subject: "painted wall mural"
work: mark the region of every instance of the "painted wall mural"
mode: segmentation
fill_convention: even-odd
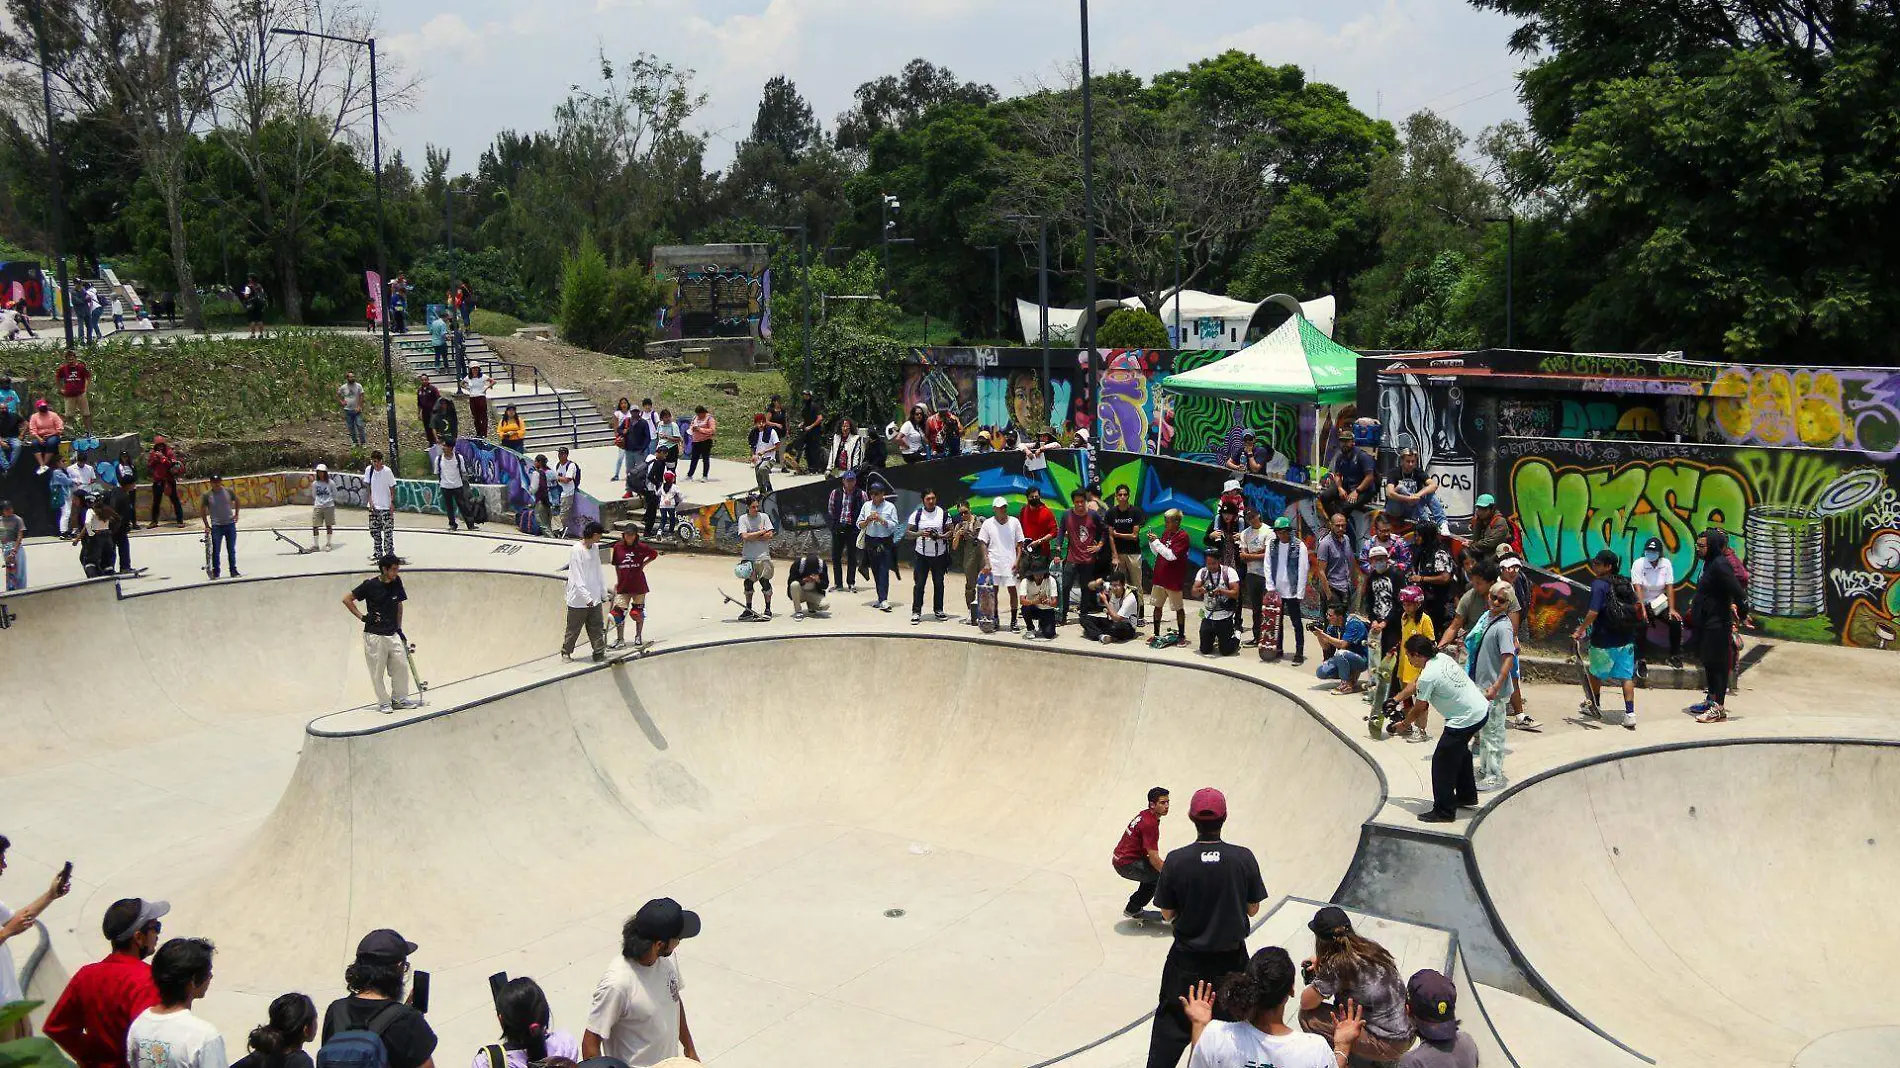
[[[771,295],[768,247],[761,244],[720,244],[692,246],[660,246],[653,250],[653,270],[670,284],[668,298],[659,318],[662,335],[669,339],[759,336],[768,327],[764,320]]]
[[[1499,462],[1509,464],[1508,501],[1521,526],[1526,562],[1535,568],[1582,579],[1590,556],[1602,548],[1614,549],[1627,564],[1652,536],[1660,539],[1686,592],[1694,588],[1694,534],[1711,526],[1725,529],[1751,572],[1747,607],[1764,632],[1774,636],[1894,649],[1900,606],[1900,464],[1872,462],[1852,452],[1574,440],[1510,439],[1498,443]]]
[[[935,364],[924,362],[905,365],[902,392],[902,410],[906,412],[919,403],[932,413],[947,408],[953,409],[967,428],[982,424],[978,417],[978,370],[974,364]]]
[[[1738,444],[1856,450],[1878,460],[1900,459],[1900,369],[1799,368],[1734,366],[1723,370],[1711,386],[1713,420],[1727,442]]]

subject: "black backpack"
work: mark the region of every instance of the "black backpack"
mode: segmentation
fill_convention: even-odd
[[[327,1023],[335,1029],[319,1050],[315,1058],[316,1068],[389,1068],[387,1049],[382,1036],[400,1015],[402,1004],[392,1000],[372,1016],[361,1028],[342,1029],[350,1017],[342,1002],[334,1003],[329,1010]]]
[[[1600,616],[1610,630],[1629,634],[1638,628],[1640,619],[1637,596],[1629,579],[1620,575],[1610,577],[1610,589]]]

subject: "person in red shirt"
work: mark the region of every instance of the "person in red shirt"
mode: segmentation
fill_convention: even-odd
[[[1164,528],[1161,534],[1149,536],[1148,546],[1154,557],[1151,591],[1151,603],[1153,607],[1153,635],[1159,639],[1164,609],[1171,606],[1175,614],[1175,633],[1178,638],[1185,634],[1185,614],[1183,590],[1188,576],[1190,538],[1182,527],[1182,511],[1172,508],[1164,513]]]
[[[1058,525],[1053,512],[1042,500],[1040,487],[1032,485],[1025,490],[1025,503],[1018,517],[1024,537],[1021,547],[1021,558],[1026,560],[1038,555],[1045,565],[1049,562],[1052,544],[1058,531]]]
[[[1163,857],[1159,850],[1159,820],[1168,814],[1170,803],[1169,791],[1163,787],[1154,787],[1147,792],[1148,806],[1129,822],[1114,851],[1112,865],[1120,877],[1139,883],[1124,908],[1124,918],[1141,920],[1145,907],[1153,900],[1163,864]]]
[[[84,361],[74,352],[70,350],[65,353],[66,360],[56,368],[55,377],[64,401],[64,414],[69,421],[78,410],[84,430],[90,435],[92,428],[88,391],[91,373]]]
[[[102,930],[113,949],[104,959],[84,966],[74,974],[47,1017],[42,1031],[82,1068],[123,1068],[127,1063],[126,1038],[131,1022],[159,1000],[147,960],[160,943],[161,919],[169,910],[168,902],[133,898],[116,901],[106,910]]]
[[[635,647],[643,647],[644,605],[649,588],[644,571],[645,566],[660,554],[642,541],[639,529],[629,524],[622,531],[621,538],[612,546],[611,557],[616,577],[616,585],[611,611],[615,627],[615,638],[611,647],[618,648],[624,646],[624,624],[630,614],[634,620],[636,629]]]
[[[160,508],[164,498],[169,496],[174,512],[176,526],[184,526],[181,502],[176,482],[184,464],[163,434],[154,436],[152,448],[146,458],[147,469],[152,481],[151,498],[152,504],[150,526],[158,525]]]
[[[1071,596],[1078,602],[1078,615],[1089,615],[1094,608],[1088,587],[1098,575],[1097,560],[1108,538],[1105,522],[1089,507],[1089,489],[1080,486],[1072,494],[1072,506],[1062,521],[1067,568],[1061,591],[1058,622],[1066,624]]]

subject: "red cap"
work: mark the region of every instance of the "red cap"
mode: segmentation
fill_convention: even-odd
[[[1220,790],[1207,786],[1196,791],[1192,797],[1189,812],[1190,819],[1224,819],[1227,815],[1227,806],[1224,796]]]

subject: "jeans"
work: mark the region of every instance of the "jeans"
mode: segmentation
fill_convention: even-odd
[[[565,656],[572,655],[579,633],[585,628],[595,661],[605,657],[605,637],[602,613],[599,605],[577,608],[570,605],[567,609],[564,637],[561,652]]]
[[[1435,492],[1425,498],[1420,505],[1415,506],[1401,502],[1389,501],[1385,509],[1386,514],[1395,519],[1413,520],[1422,518],[1423,522],[1440,527],[1446,520],[1445,508]]]
[[[183,524],[183,510],[175,480],[153,481],[151,488],[151,508],[150,525],[154,526],[158,524],[162,501],[168,496],[172,504],[176,522]]]
[[[1365,672],[1369,665],[1367,657],[1348,650],[1339,650],[1318,666],[1315,677],[1326,680],[1338,680],[1344,682],[1355,681],[1359,675]]]
[[[1502,770],[1510,710],[1510,699],[1507,695],[1490,702],[1487,717],[1479,733],[1478,776],[1487,779],[1503,779]]]
[[[1253,639],[1257,642],[1261,639],[1263,632],[1263,597],[1265,589],[1265,575],[1246,571],[1241,577],[1241,604],[1251,610],[1252,625],[1251,632]]]
[[[770,479],[771,469],[769,463],[760,463],[754,465],[757,494],[762,498],[772,496],[773,490]]]
[[[211,577],[218,577],[220,573],[218,565],[218,548],[221,543],[225,546],[229,569],[234,576],[238,574],[235,553],[237,528],[233,522],[229,524],[211,524],[208,531],[209,543],[207,558]]]
[[[892,545],[890,538],[867,537],[865,550],[868,563],[872,571],[878,603],[882,604],[888,601],[891,565]]]
[[[703,463],[703,473],[706,477],[710,477],[710,462],[713,441],[708,439],[703,441],[695,440],[690,443],[689,465],[686,478],[692,478],[695,470],[700,468]]]
[[[1126,903],[1124,913],[1138,913],[1151,903],[1156,891],[1160,873],[1146,857],[1116,866],[1115,870],[1122,878],[1134,881],[1139,884]]]
[[[407,700],[410,685],[406,654],[400,637],[396,635],[381,635],[366,632],[363,636],[365,659],[379,705],[392,704],[392,690],[394,701]]]
[[[362,445],[366,444],[366,435],[362,412],[345,409],[343,413],[349,438],[353,444]]]
[[[553,509],[551,503],[544,501],[539,501],[534,506],[534,513],[542,536],[556,537],[553,516]]]
[[[1020,610],[1028,632],[1045,639],[1053,639],[1056,634],[1056,626],[1057,614],[1056,609],[1042,606],[1023,605]]]
[[[1281,601],[1281,615],[1278,638],[1275,647],[1276,654],[1283,651],[1286,633],[1291,630],[1294,638],[1295,658],[1304,658],[1305,640],[1305,631],[1301,599],[1284,597]]]
[[[914,564],[914,585],[912,609],[914,615],[921,614],[923,605],[927,578],[934,583],[933,610],[938,616],[944,614],[944,590],[949,561],[948,553],[935,556],[916,556]]]
[[[860,563],[856,542],[857,532],[853,526],[833,524],[831,539],[832,577],[838,587],[855,587]]]
[[[1191,1027],[1179,1000],[1201,981],[1216,983],[1230,973],[1244,971],[1249,959],[1244,943],[1229,950],[1203,952],[1185,949],[1177,942],[1170,948],[1162,973],[1157,1007],[1152,1022],[1147,1068],[1176,1068],[1190,1043]]]
[[[1442,731],[1432,757],[1433,811],[1437,815],[1454,816],[1459,805],[1475,805],[1477,797],[1470,741],[1480,732],[1484,723],[1458,728],[1447,727]],[[1498,714],[1494,704],[1493,715]]]
[[[130,537],[129,526],[122,526],[112,530],[111,539],[116,554],[116,569],[120,572],[129,572],[134,569],[131,560]]]
[[[434,357],[433,370],[439,373],[445,372],[449,363],[449,346],[444,343],[434,346]]]
[[[1077,595],[1078,615],[1089,615],[1093,607],[1093,600],[1088,593],[1088,584],[1097,577],[1097,566],[1091,561],[1069,564],[1060,588],[1060,617],[1066,620],[1073,595]]]

